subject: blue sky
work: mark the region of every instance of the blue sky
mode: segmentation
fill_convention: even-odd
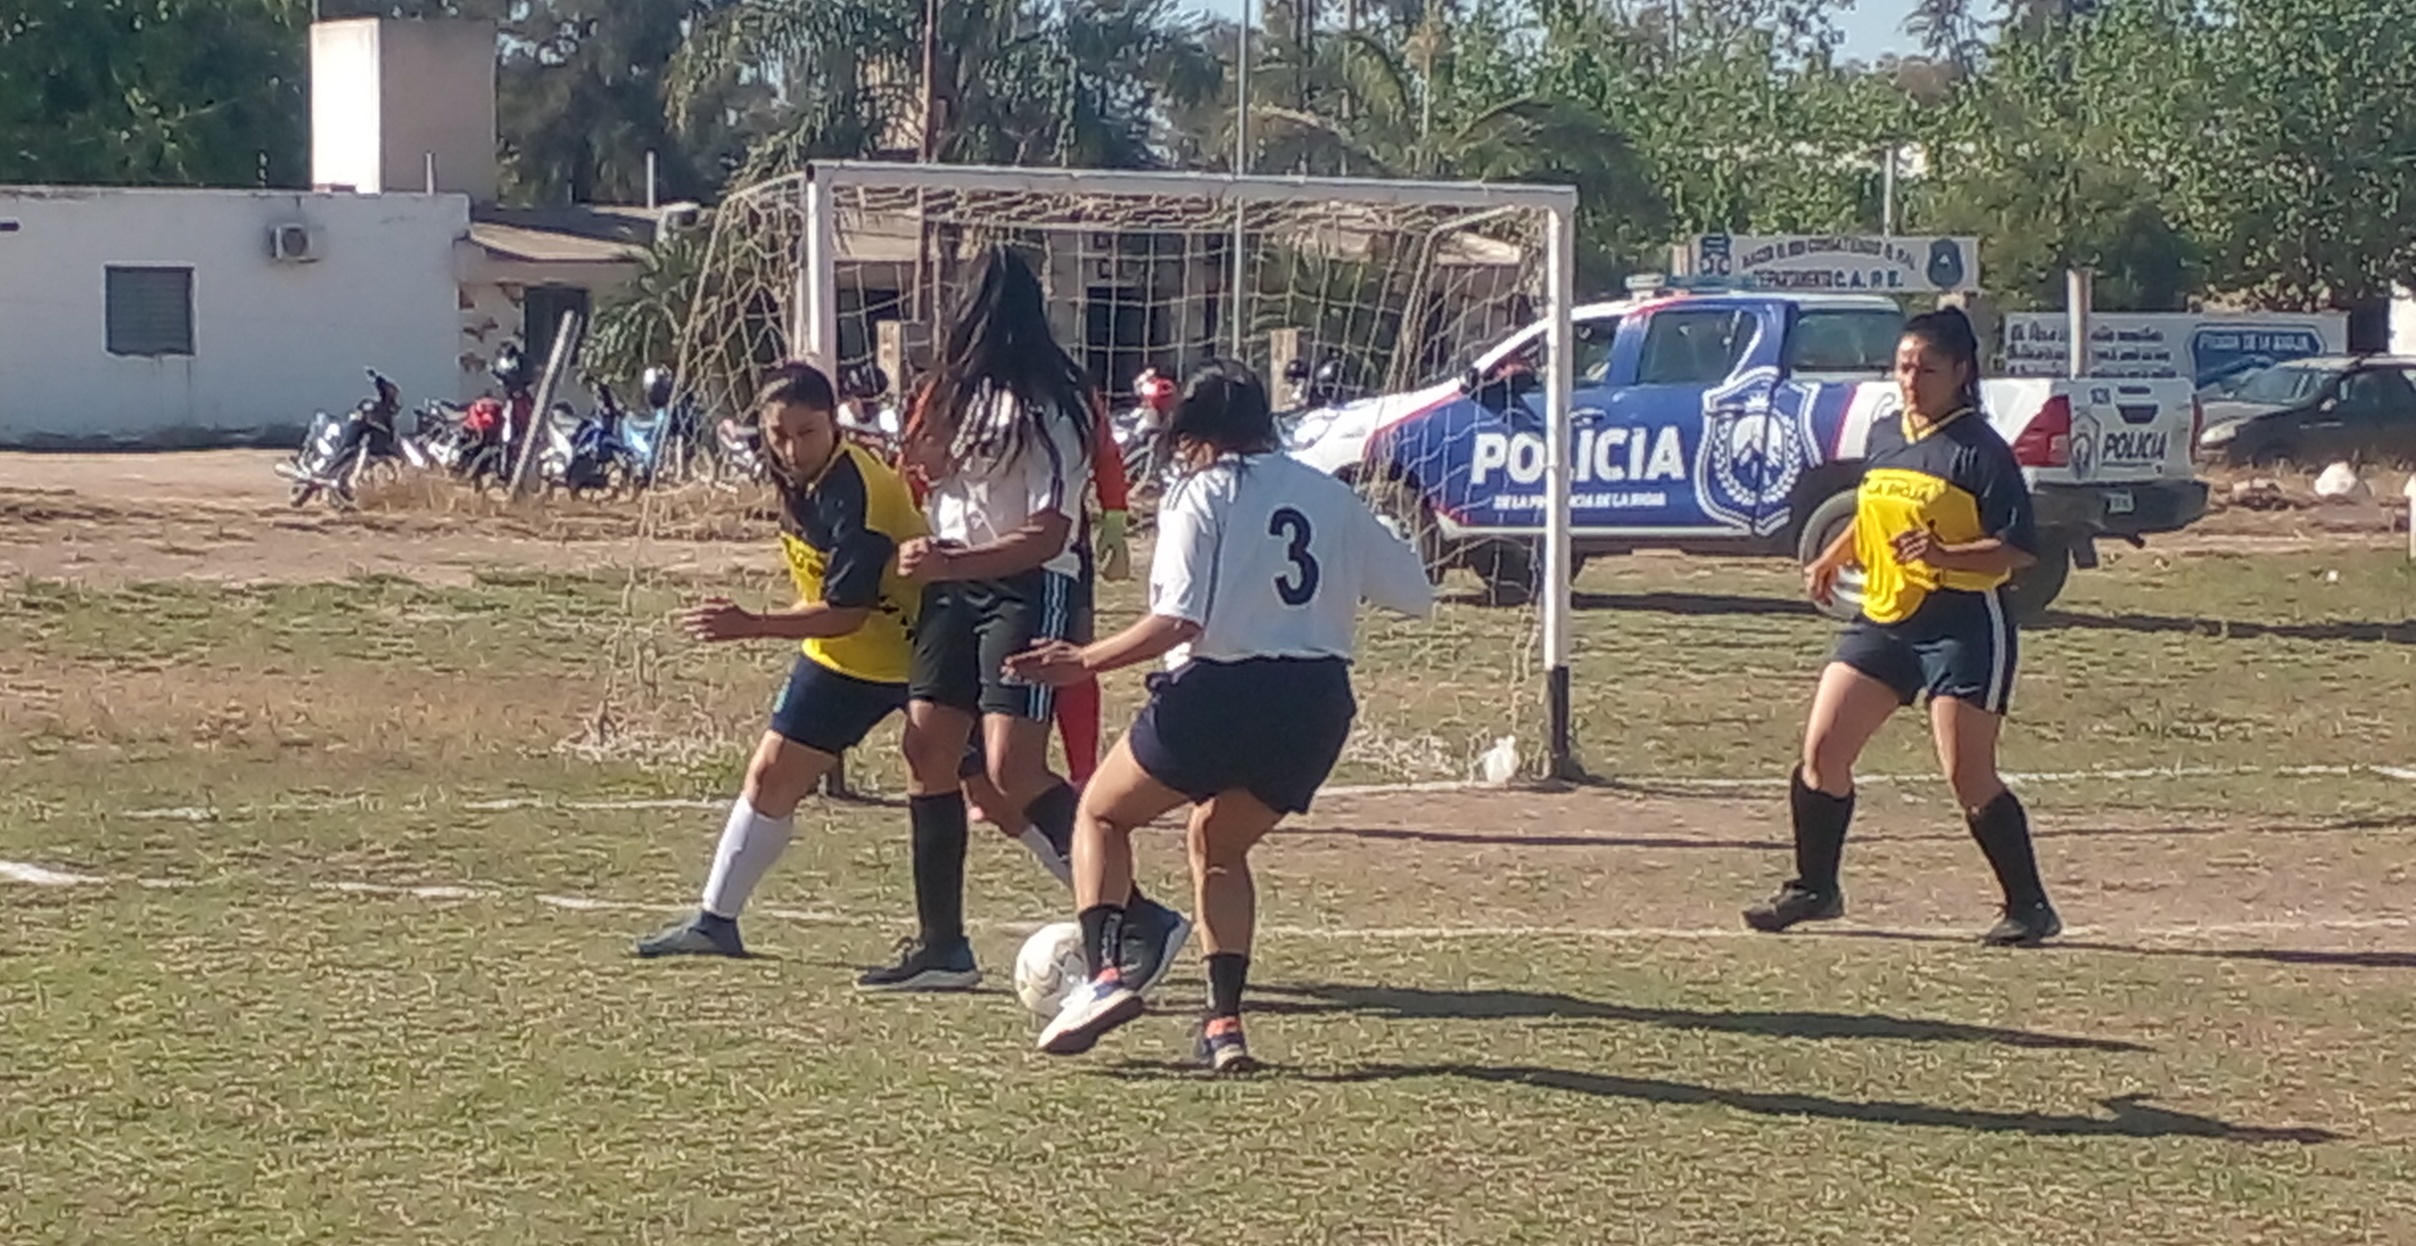
[[[1911,41],[1903,36],[1900,27],[1911,6],[1911,0],[1856,0],[1854,9],[1841,16],[1840,26],[1845,36],[1843,56],[1871,61],[1888,52],[1904,53],[1912,50]],[[1192,0],[1192,7],[1229,16],[1240,12],[1242,0]]]

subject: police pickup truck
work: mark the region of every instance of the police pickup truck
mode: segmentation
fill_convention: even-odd
[[[1574,309],[1573,543],[1576,559],[1646,548],[1813,558],[1851,519],[1863,448],[1872,423],[1900,412],[1890,369],[1905,313],[1883,296],[1657,290],[1650,295]],[[1496,600],[1523,600],[1534,592],[1545,516],[1545,325],[1537,323],[1482,352],[1461,375],[1425,388],[1302,413],[1287,430],[1290,454],[1356,484],[1396,529],[1418,543],[1437,575],[1452,565],[1473,569]],[[2033,488],[2042,558],[2011,585],[2015,610],[2034,616],[2060,593],[2072,566],[2094,567],[2096,537],[2130,540],[2183,528],[2204,514],[2208,490],[2191,468],[2199,410],[2188,380],[2011,379],[1982,382],[1982,409],[2011,445]],[[1859,608],[1859,583],[1849,574],[1831,610],[1848,617]]]

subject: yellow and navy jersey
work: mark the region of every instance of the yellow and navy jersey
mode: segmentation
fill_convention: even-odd
[[[1927,527],[1942,544],[1957,545],[1994,537],[2027,552],[2035,552],[2031,496],[2011,448],[1976,410],[1966,408],[1916,433],[1903,418],[1879,420],[1871,429],[1857,501],[1854,544],[1856,560],[1864,571],[1864,615],[1874,622],[1891,625],[1912,617],[1932,591],[1990,592],[2005,583],[2010,575],[1943,570],[1922,563],[1908,565],[1897,560],[1892,542],[1899,535]]]
[[[843,442],[819,476],[798,496],[784,499],[780,541],[801,600],[842,608],[869,608],[871,612],[863,626],[846,636],[804,640],[801,648],[807,657],[838,673],[869,682],[903,683],[907,678],[922,591],[896,571],[896,551],[902,542],[928,534],[926,524],[903,479],[876,457],[852,443]]]

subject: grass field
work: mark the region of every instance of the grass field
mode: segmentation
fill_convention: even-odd
[[[1853,920],[1819,936],[1745,937],[1734,912],[1787,873],[1778,792],[1828,627],[1793,602],[1785,565],[1640,557],[1591,568],[1580,588],[1579,722],[1585,760],[1609,785],[1568,792],[1413,791],[1336,796],[1265,851],[1255,1043],[1278,1067],[1245,1083],[1203,1081],[1180,1063],[1196,961],[1180,969],[1166,1008],[1079,1062],[1045,1062],[1002,981],[1020,933],[1068,906],[1003,840],[976,842],[972,907],[992,988],[963,998],[858,999],[848,969],[883,956],[908,912],[901,810],[879,803],[816,804],[748,922],[759,960],[641,966],[626,944],[688,905],[781,656],[687,648],[658,619],[697,586],[666,575],[493,573],[452,588],[393,578],[261,586],[0,584],[0,863],[0,1014],[0,1242],[1274,1242],[2404,1242],[2416,1240],[2416,869],[2408,708],[2416,690],[2416,575],[2395,550],[2134,555],[2078,577],[2055,619],[2028,633],[2006,764],[2022,773],[2070,937],[2039,953],[1985,953],[1964,937],[1990,920],[1991,891],[1910,722],[1881,740],[1848,868]],[[1455,603],[1436,624],[1376,626],[1361,682],[1367,722],[1344,781],[1452,780],[1505,728],[1534,744],[1533,659],[1520,615]],[[1175,887],[1179,845],[1165,829],[1143,837],[1145,881]],[[895,762],[866,755],[859,782],[894,792]]]

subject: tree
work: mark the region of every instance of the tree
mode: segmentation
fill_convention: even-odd
[[[2221,0],[2204,38],[2207,50],[2194,68],[2210,97],[2199,141],[2191,145],[2180,188],[2193,226],[2211,242],[2219,284],[2292,307],[2352,306],[2387,296],[2392,283],[2416,284],[2416,0]]]
[[[924,0],[736,0],[701,18],[678,59],[672,85],[677,115],[692,121],[715,74],[731,72],[775,86],[785,104],[777,124],[752,152],[750,178],[818,157],[865,157],[917,150],[928,123],[935,159],[960,163],[1157,167],[1166,164],[1170,146],[1162,129],[1167,112],[1212,89],[1216,69],[1197,39],[1197,22],[1179,14],[1172,0],[958,0],[936,5],[930,116],[924,114]]]
[[[297,186],[307,182],[303,46],[296,33],[308,16],[305,0],[50,0],[0,17],[0,182],[217,186]]]

